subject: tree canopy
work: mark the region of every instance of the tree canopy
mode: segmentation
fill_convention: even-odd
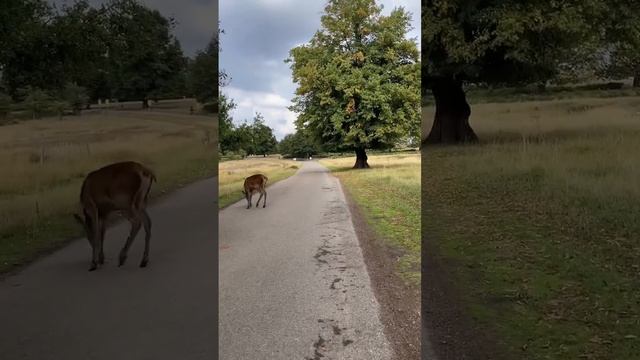
[[[150,9],[137,0],[110,0],[99,6],[91,6],[87,0],[82,0],[56,7],[43,0],[7,0],[0,11],[0,91],[10,95],[13,101],[24,101],[27,93],[37,90],[45,92],[51,98],[66,99],[74,92],[73,101],[67,103],[77,109],[89,100],[109,99],[142,101],[144,107],[150,99],[196,95],[200,102],[212,101],[216,94],[217,49],[215,36],[205,49],[198,53],[194,61],[185,57],[179,42],[173,33],[176,23],[171,17],[166,17],[156,10]],[[188,80],[193,80],[194,88],[188,86]]]
[[[570,77],[587,69],[593,72],[599,59],[598,54],[613,38],[629,44],[622,34],[633,28],[637,21],[622,21],[622,15],[631,9],[620,11],[625,1],[585,0],[506,1],[502,0],[474,1],[450,0],[423,0],[422,13],[422,34],[423,50],[422,85],[424,89],[432,91],[436,101],[436,114],[432,130],[425,142],[432,143],[452,143],[478,140],[468,123],[470,112],[463,89],[463,82],[468,82],[496,86],[507,85],[538,84],[541,89],[550,81],[566,76]],[[625,31],[616,30],[622,24]]]
[[[296,125],[321,142],[329,145],[355,150],[357,157],[355,168],[368,168],[366,149],[392,147],[399,139],[411,134],[418,135],[420,130],[420,55],[415,40],[404,37],[410,29],[411,15],[402,8],[396,8],[387,16],[381,15],[381,8],[372,0],[329,0],[321,20],[321,27],[308,43],[292,49],[287,60],[291,65],[294,82],[298,85],[291,110],[299,114]]]
[[[640,21],[637,14],[640,13],[640,2],[633,2],[621,0],[609,2],[609,11],[614,13],[609,15],[606,20],[608,21],[605,32],[605,42],[602,56],[606,58],[599,72],[602,77],[617,79],[633,77],[633,87],[640,87]]]
[[[214,101],[216,97],[218,77],[218,38],[214,36],[205,49],[197,53],[191,67],[191,78],[190,82],[191,90],[199,102],[205,103]]]

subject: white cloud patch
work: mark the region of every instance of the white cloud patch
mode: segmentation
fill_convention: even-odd
[[[277,139],[280,140],[287,134],[295,132],[295,127],[294,122],[297,115],[286,108],[290,105],[290,100],[277,93],[246,90],[230,86],[223,89],[223,93],[234,100],[238,107],[231,114],[236,124],[242,124],[245,120],[250,123],[257,112],[264,116],[266,125],[273,129]]]

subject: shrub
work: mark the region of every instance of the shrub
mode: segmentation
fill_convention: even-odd
[[[62,92],[62,98],[68,105],[72,109],[74,114],[76,115],[80,114],[81,110],[88,104],[89,99],[86,88],[85,88],[74,83],[67,83],[65,87]]]

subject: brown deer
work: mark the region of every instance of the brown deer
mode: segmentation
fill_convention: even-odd
[[[91,265],[89,271],[94,271],[100,265],[104,264],[104,257],[103,244],[105,232],[106,221],[109,215],[115,212],[120,212],[131,224],[131,230],[124,246],[119,255],[119,267],[125,263],[128,251],[142,224],[145,230],[145,248],[140,267],[145,267],[148,263],[150,241],[151,220],[146,211],[147,201],[152,182],[157,181],[153,172],[139,163],[129,161],[116,163],[103,167],[88,174],[83,182],[80,195],[80,203],[84,217],[74,213],[75,218],[84,228],[89,242],[93,250]]]
[[[259,174],[255,174],[245,179],[244,184],[244,189],[242,192],[247,200],[248,204],[247,209],[251,208],[251,200],[254,192],[260,192],[260,196],[256,203],[256,207],[258,207],[259,203],[264,195],[263,208],[266,208],[266,204],[267,194],[265,188],[268,179],[265,175]]]

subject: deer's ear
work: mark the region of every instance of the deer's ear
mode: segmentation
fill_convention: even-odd
[[[73,216],[77,222],[84,226],[85,224],[84,220],[77,214],[74,213]]]

